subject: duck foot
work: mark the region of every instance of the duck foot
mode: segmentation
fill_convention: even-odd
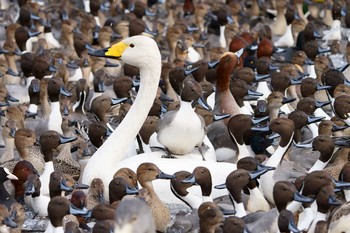
[[[167,154],[162,156],[161,158],[176,159],[178,158],[170,153],[172,152],[168,151],[170,150],[165,149],[165,150]]]
[[[205,161],[207,160],[205,159],[204,155],[209,149],[209,147],[203,143],[202,144],[201,146],[198,146],[198,150],[200,153],[202,157],[202,160]]]

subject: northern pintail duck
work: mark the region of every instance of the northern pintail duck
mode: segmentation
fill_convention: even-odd
[[[334,186],[331,182],[330,184],[325,185],[321,188],[316,197],[317,208],[317,212],[311,225],[308,230],[308,232],[313,233],[315,232],[315,228],[318,221],[324,221],[326,220],[326,216],[332,206],[337,206],[342,204],[341,202],[337,200],[335,195]]]
[[[163,115],[158,124],[158,131],[157,139],[165,148],[169,153],[177,155],[182,155],[190,153],[197,145],[204,161],[207,159],[216,161],[215,154],[211,153],[213,156],[205,156],[205,151],[204,147],[209,145],[203,145],[203,141],[205,136],[206,130],[204,121],[202,117],[195,113],[192,107],[192,102],[197,100],[201,102],[202,94],[202,90],[200,85],[196,81],[188,80],[184,80],[181,96],[181,100],[180,109],[178,110],[168,112]],[[186,134],[192,132],[188,135]],[[168,136],[172,135],[172,137]]]
[[[11,173],[10,173],[8,169],[3,167],[0,167],[0,174],[1,182],[0,187],[1,191],[0,200],[0,204],[6,205],[5,206],[9,209],[10,209],[12,204],[16,202],[16,201],[8,192],[5,188],[4,183],[5,181],[10,180],[18,180],[18,178],[14,175]]]
[[[45,233],[55,232],[59,233],[64,232],[63,230],[63,226],[62,221],[64,216],[70,214],[77,214],[75,213],[87,214],[87,212],[81,211],[79,211],[71,207],[69,200],[64,197],[63,197],[58,196],[51,199],[48,205],[48,216],[50,220],[49,225],[46,230]]]
[[[271,26],[272,33],[275,35],[279,35],[280,36],[284,35],[286,30],[287,30],[287,23],[285,15],[286,5],[287,5],[287,1],[277,1],[276,3],[277,15],[274,21]]]
[[[290,146],[293,139],[294,133],[294,129],[295,127],[293,121],[285,118],[277,118],[271,122],[270,125],[265,127],[267,131],[269,129],[278,134],[282,137],[279,143],[279,146],[265,164],[266,166],[273,167],[278,167],[283,159],[283,157],[288,150]],[[279,180],[276,174],[277,174],[276,170],[265,174],[260,178],[261,187],[265,197],[269,202],[274,203],[273,196],[272,198],[273,189],[272,184]],[[262,130],[256,127],[253,127],[252,130]]]
[[[349,213],[350,209],[349,206],[349,202],[347,202],[339,207],[337,210],[335,210],[330,218],[329,227],[329,231],[327,232],[332,232],[337,233],[344,232],[348,231],[349,227],[349,221],[348,223],[349,217]]]
[[[278,220],[278,229],[279,227],[278,233],[288,233],[292,232],[294,233],[298,233],[300,232],[297,227],[295,222],[293,213],[291,211],[287,210],[282,210],[279,215]]]
[[[261,232],[277,232],[278,226],[278,216],[281,211],[286,209],[291,211],[295,214],[295,210],[291,210],[288,204],[294,201],[305,203],[311,203],[314,199],[306,197],[302,195],[298,192],[293,184],[287,181],[278,181],[273,188],[273,194],[276,205],[276,208],[274,208],[262,215],[259,219],[252,223],[248,224],[248,229],[252,231],[258,227]]]
[[[116,210],[115,221],[115,225],[114,232],[129,232],[131,231],[136,233],[143,232],[151,233],[156,231],[156,225],[150,207],[142,201],[137,199],[128,200],[122,201]]]
[[[42,154],[43,152],[45,162],[45,166],[43,174],[40,176],[40,180],[42,184],[40,191],[43,194],[41,195],[45,195],[49,194],[49,180],[50,175],[54,170],[53,160],[54,156],[54,149],[56,149],[59,145],[70,142],[76,140],[76,138],[67,138],[62,136],[58,133],[55,131],[47,131],[41,135],[39,141],[41,148]]]
[[[222,227],[224,233],[234,232],[241,233],[248,233],[249,231],[243,219],[238,217],[232,216],[231,216],[227,218],[226,217],[224,223]]]
[[[199,207],[198,212],[199,219],[200,225],[200,232],[207,233],[214,233],[219,228],[223,225],[224,219],[223,214],[217,205],[213,202],[205,202]]]
[[[17,129],[14,140],[16,148],[21,159],[28,160],[41,175],[44,171],[44,165],[45,163],[44,158],[40,151],[40,148],[36,146],[37,142],[36,136],[34,132],[30,129],[25,128]]]
[[[95,207],[96,205],[105,203],[104,190],[104,185],[102,180],[98,178],[96,178],[91,182],[86,199],[86,208],[90,210],[91,209]]]
[[[113,204],[114,202],[118,202],[122,200],[124,196],[129,195],[134,195],[138,193],[138,188],[132,187],[129,186],[126,180],[122,177],[115,177],[117,178],[113,178],[109,184],[109,200],[110,204]]]
[[[234,207],[235,211],[236,211],[235,216],[239,217],[243,217],[247,215],[246,210],[242,200],[242,191],[249,183],[251,179],[254,179],[268,171],[268,169],[261,169],[260,171],[254,172],[249,172],[243,169],[237,169],[231,173],[227,176],[225,185],[229,192],[230,198]],[[216,188],[222,188],[222,186],[216,186]],[[253,192],[251,195],[254,196]]]
[[[295,100],[295,98],[288,98],[284,96],[281,92],[277,91],[270,93],[267,98],[267,106],[269,114],[270,120],[271,121],[279,117],[281,107],[285,104],[289,103]]]
[[[14,139],[17,127],[15,122],[12,120],[7,120],[5,124],[2,129],[2,136],[5,144],[5,148],[2,151],[2,155],[0,159],[0,162],[2,165],[5,164],[5,163],[15,159],[14,152],[14,148],[15,144],[14,143]]]
[[[156,179],[171,179],[175,177],[172,175],[168,175],[164,173],[155,165],[151,163],[143,163],[138,167],[137,172],[137,177],[139,182],[142,187],[146,189],[150,193],[150,197],[149,204],[151,208],[153,217],[154,217],[157,230],[163,232],[165,231],[170,221],[170,211],[159,198],[153,188],[152,181]]]

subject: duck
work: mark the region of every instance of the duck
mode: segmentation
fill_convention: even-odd
[[[11,216],[9,211],[5,205],[1,204],[0,205],[0,218],[1,222],[0,227],[0,231],[6,233],[10,232],[11,227],[12,228],[16,228],[18,225],[14,221]]]
[[[5,164],[5,163],[15,159],[14,154],[14,148],[15,144],[14,143],[14,139],[17,127],[15,122],[12,120],[7,120],[5,124],[2,129],[2,136],[5,144],[5,148],[3,149],[1,158],[0,159],[0,164]]]
[[[286,210],[282,210],[279,214],[278,221],[278,225],[279,233],[282,232],[288,232],[299,233],[300,231],[297,227],[294,218],[293,214],[291,211],[284,209]]]
[[[11,173],[10,173],[8,169],[4,167],[0,167],[0,175],[1,181],[0,188],[1,192],[0,199],[0,204],[5,205],[5,206],[9,211],[10,209],[12,204],[16,202],[16,201],[8,192],[5,188],[4,183],[5,181],[10,180],[18,180],[18,178],[14,175]]]
[[[254,222],[247,224],[247,228],[251,231],[255,229],[259,228],[261,232],[277,232],[278,226],[278,218],[281,211],[286,209],[291,211],[293,213],[297,212],[291,209],[290,208],[290,204],[294,201],[304,203],[309,203],[315,200],[300,194],[292,183],[287,181],[279,181],[275,183],[273,190],[273,194],[276,205],[276,207],[267,212]]]
[[[276,118],[275,120],[271,121],[270,125],[262,128],[257,127],[253,127],[250,129],[254,131],[257,130],[270,130],[281,135],[281,140],[279,146],[265,164],[266,166],[273,167],[278,167],[282,160],[284,155],[287,151],[291,145],[293,139],[294,133],[294,122],[288,119],[284,118]],[[265,174],[260,178],[261,188],[265,197],[270,203],[274,203],[272,194],[273,188],[271,184],[273,184],[277,181],[278,177],[275,177],[276,170]]]
[[[126,195],[134,195],[138,194],[138,188],[132,187],[129,186],[126,180],[122,177],[115,177],[117,178],[113,178],[109,184],[109,200],[110,204],[121,201]]]
[[[173,179],[174,177],[173,175],[169,175],[162,172],[155,164],[149,163],[142,163],[137,169],[137,178],[141,186],[149,192],[150,198],[149,202],[147,202],[151,208],[153,217],[155,221],[156,226],[156,230],[163,232],[165,231],[170,221],[170,212],[168,208],[162,202],[157,195],[153,188],[152,181],[156,179]]]
[[[213,111],[217,114],[225,114],[229,113],[233,116],[240,113],[240,109],[238,105],[230,91],[229,84],[230,76],[234,69],[240,56],[243,54],[243,48],[235,53],[227,52],[223,54],[218,65],[216,69],[217,71],[217,76],[215,96],[215,103]]]
[[[49,219],[49,224],[45,232],[46,233],[52,233],[50,232],[59,233],[63,233],[63,226],[62,221],[64,216],[70,214],[87,214],[87,212],[85,211],[80,211],[71,207],[71,205],[68,199],[64,197],[58,196],[56,196],[50,200],[47,210]]]
[[[89,210],[93,209],[93,208],[99,204],[103,204],[105,203],[104,192],[104,185],[102,180],[98,178],[95,178],[95,180],[94,178],[89,186],[90,186],[88,193],[86,197],[86,208]]]
[[[97,56],[117,58],[123,59],[127,63],[140,68],[140,76],[141,80],[139,92],[131,108],[125,118],[113,133],[95,153],[90,159],[84,170],[82,178],[82,183],[90,183],[94,178],[98,177],[102,179],[104,183],[109,183],[115,171],[123,167],[127,167],[136,170],[137,166],[148,160],[153,162],[161,168],[165,166],[174,169],[176,165],[167,166],[168,163],[179,163],[181,159],[181,164],[187,164],[190,166],[186,169],[192,170],[197,166],[203,165],[208,167],[211,171],[216,180],[221,173],[229,174],[236,165],[225,163],[214,163],[202,161],[198,161],[189,163],[184,162],[186,158],[177,159],[169,161],[168,159],[160,158],[162,154],[157,152],[153,152],[151,157],[147,154],[138,155],[122,160],[125,153],[137,134],[147,116],[148,112],[152,105],[157,92],[161,70],[161,60],[158,48],[155,42],[150,38],[143,36],[135,36],[122,40],[108,49],[96,50],[89,53],[92,55]],[[165,191],[160,196],[161,200],[168,202],[181,203],[170,191],[169,186],[157,185],[155,187],[158,194],[163,192],[158,192],[157,189]],[[145,63],[141,56],[150,56],[151,54],[153,58]],[[140,47],[143,55],[134,52]],[[121,140],[124,142],[115,147],[115,142]],[[221,166],[221,169],[216,168],[214,169],[214,165]],[[155,64],[150,67],[150,60]],[[159,155],[158,159],[152,155]],[[103,171],[97,167],[104,167]],[[131,131],[130,124],[134,126]],[[189,158],[187,161],[194,161]],[[215,175],[211,169],[215,170]],[[143,98],[144,94],[148,97]],[[176,173],[175,169],[171,172]],[[115,156],[116,154],[121,156]]]
[[[338,206],[342,204],[341,202],[336,199],[334,188],[334,185],[330,183],[323,186],[318,193],[316,197],[317,208],[317,212],[311,225],[308,230],[308,232],[313,233],[315,232],[315,228],[318,221],[324,221],[326,220],[326,216],[332,206]]]
[[[217,185],[216,184],[215,188],[222,188],[225,186],[229,192],[230,199],[233,205],[236,212],[235,215],[237,217],[243,217],[247,215],[245,207],[242,200],[242,192],[243,188],[247,186],[249,184],[250,180],[252,180],[258,177],[268,171],[268,169],[263,169],[259,171],[252,173],[254,172],[249,172],[243,169],[237,169],[231,173],[227,176],[225,185]],[[253,196],[253,192],[251,195]]]
[[[105,220],[103,221],[99,221],[93,226],[92,231],[93,233],[97,233],[110,232],[112,233],[115,227],[115,223],[114,220]]]
[[[26,181],[27,183],[28,176],[31,174],[38,174],[38,173],[31,163],[25,160],[22,160],[17,162],[13,170],[13,174],[19,179],[17,180],[10,180],[13,185],[15,189],[15,194],[14,196],[18,203],[23,203],[24,200],[23,200],[25,192],[24,185]]]
[[[11,217],[17,225],[17,227],[11,229],[10,233],[18,233],[22,232],[22,227],[25,221],[26,216],[25,215],[25,209],[23,205],[19,203],[16,202],[11,205],[11,207],[10,211]]]
[[[270,93],[267,98],[267,106],[269,114],[270,121],[274,120],[274,119],[278,118],[280,112],[280,108],[285,104],[295,101],[295,98],[290,98],[284,97],[284,96],[281,92],[277,91]]]
[[[41,175],[44,171],[45,163],[44,158],[40,151],[40,148],[36,146],[37,142],[37,139],[35,134],[34,131],[28,128],[22,128],[17,130],[14,138],[14,142],[19,155],[21,159],[29,161],[34,167],[36,171]]]
[[[42,185],[41,186],[40,193],[42,193],[42,195],[48,195],[49,193],[49,185],[50,175],[54,170],[53,160],[54,154],[53,150],[57,148],[58,146],[62,144],[71,142],[77,139],[75,138],[77,137],[72,138],[68,138],[61,136],[58,132],[51,130],[50,130],[40,135],[39,141],[43,155],[44,155],[45,165],[44,172],[41,174],[40,179]]]
[[[196,145],[199,151],[202,156],[203,160],[210,159],[208,160],[216,161],[215,153],[207,154],[204,148],[210,146],[204,145],[203,141],[205,136],[205,131],[206,131],[204,119],[196,113],[194,111],[192,107],[192,102],[197,100],[201,103],[202,89],[198,82],[190,80],[185,80],[183,84],[183,90],[182,88],[180,109],[178,110],[166,112],[162,117],[158,123],[157,138],[159,142],[163,145],[168,152],[168,156],[173,157],[171,154],[180,155],[190,154]],[[178,136],[173,136],[178,133],[180,133]],[[172,135],[171,139],[168,135]]]
[[[130,232],[128,231],[137,232],[156,232],[156,226],[155,221],[152,214],[151,208],[144,202],[138,199],[131,199],[129,200],[125,200],[120,203],[116,210],[115,219],[115,225],[114,232]]]
[[[213,233],[219,228],[223,225],[224,219],[223,214],[215,202],[205,202],[199,207],[198,212],[200,228],[200,232],[207,233]]]
[[[349,215],[349,202],[342,204],[338,209],[335,210],[330,218],[329,227],[329,232],[336,232],[334,233],[342,232],[346,232],[349,228],[349,221],[348,223]]]

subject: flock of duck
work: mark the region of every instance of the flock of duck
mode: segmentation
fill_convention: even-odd
[[[167,0],[163,1],[123,0],[103,1],[1,0],[0,5],[1,38],[0,59],[0,99],[1,147],[0,158],[0,233],[23,232],[31,212],[36,220],[47,219],[46,233],[111,232],[253,232],[286,232],[333,233],[350,232],[350,80],[349,76],[350,46],[350,2],[343,0],[310,1],[294,0],[239,1]]]

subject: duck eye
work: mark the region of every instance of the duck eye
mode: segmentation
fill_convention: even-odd
[[[128,45],[132,48],[136,45],[133,44]]]

